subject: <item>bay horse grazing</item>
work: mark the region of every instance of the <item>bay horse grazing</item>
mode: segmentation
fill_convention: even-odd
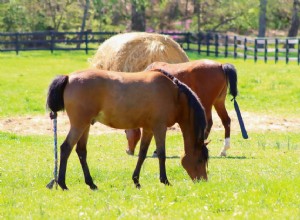
[[[231,95],[235,98],[238,94],[237,85],[237,73],[235,67],[231,64],[223,64],[210,60],[198,60],[194,61],[176,64],[170,64],[163,62],[155,62],[148,66],[145,70],[154,70],[161,69],[171,74],[191,88],[198,96],[205,110],[208,125],[205,134],[205,138],[207,138],[213,125],[212,114],[212,105],[214,107],[219,117],[220,117],[225,130],[225,134],[224,145],[220,153],[220,156],[226,156],[226,152],[230,147],[230,126],[231,120],[227,112],[225,105],[225,101],[228,87]],[[126,134],[128,142],[128,148],[126,151],[128,154],[133,155],[137,143],[140,137],[140,129],[135,129],[133,130],[126,130]]]
[[[86,183],[92,189],[97,189],[90,174],[87,162],[87,143],[90,125],[97,121],[113,128],[128,129],[143,128],[138,161],[132,176],[135,187],[140,188],[139,177],[141,167],[146,157],[147,151],[153,135],[156,143],[160,174],[160,182],[169,185],[165,165],[166,156],[165,149],[165,141],[167,128],[177,122],[181,128],[184,140],[184,155],[180,161],[192,180],[207,179],[208,150],[204,141],[206,122],[204,110],[197,97],[187,86],[179,81],[173,76],[164,71],[151,71],[132,73],[115,72],[95,69],[89,69],[69,75],[59,76],[50,83],[47,100],[47,107],[55,114],[59,111],[65,109],[70,121],[70,130],[65,140],[61,146],[59,174],[57,182],[62,189],[68,189],[65,182],[65,177],[68,158],[75,144],[77,144],[76,149],[83,171]]]

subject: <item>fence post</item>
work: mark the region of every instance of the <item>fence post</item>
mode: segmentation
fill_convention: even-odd
[[[16,53],[18,56],[19,50],[19,33],[17,33],[19,32],[15,33],[15,47]]]
[[[286,39],[286,46],[285,44],[286,48],[286,64],[288,64],[289,60],[289,48],[288,39]]]
[[[88,53],[88,32],[86,31],[84,32],[85,36],[85,49],[87,55]]]
[[[298,40],[298,66],[300,63],[300,37]]]
[[[275,63],[279,62],[278,61],[278,50],[279,52],[278,47],[278,40],[276,37],[275,42]]]
[[[245,38],[244,41],[244,60],[248,59],[247,58],[247,38]]]
[[[236,60],[237,56],[237,38],[238,37],[234,36],[234,57]]]
[[[254,50],[254,60],[256,64],[257,61],[257,39],[255,39]]]
[[[219,38],[218,34],[215,34],[215,56],[218,57],[218,52]]]
[[[227,59],[228,53],[228,35],[226,35],[225,38],[225,56]]]
[[[267,63],[267,57],[268,47],[268,43],[267,39],[265,39],[264,48],[264,62]]]
[[[50,49],[52,54],[53,54],[54,46],[54,32],[52,31],[50,31],[51,41]]]
[[[197,35],[198,37],[197,41],[198,45],[198,54],[202,53],[201,52],[201,39],[202,41],[201,37],[201,33],[199,31]]]
[[[206,52],[208,57],[210,54],[210,50],[209,52],[210,44],[210,36],[208,32],[206,35],[206,41],[207,51]]]
[[[190,33],[189,31],[186,35],[187,46],[187,50],[190,50]]]

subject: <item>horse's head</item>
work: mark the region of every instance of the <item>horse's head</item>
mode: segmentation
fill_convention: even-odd
[[[203,143],[201,147],[194,150],[193,154],[185,154],[181,159],[181,163],[184,168],[187,172],[193,181],[202,180],[207,180],[207,172],[208,154],[207,143]]]

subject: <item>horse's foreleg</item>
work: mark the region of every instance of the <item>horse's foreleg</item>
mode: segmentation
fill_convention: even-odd
[[[162,128],[154,130],[154,135],[156,144],[157,152],[157,156],[159,160],[160,179],[160,182],[165,184],[166,185],[171,185],[169,182],[167,177],[165,163],[166,159],[165,144],[166,132],[167,128]]]
[[[128,149],[127,147],[126,153],[130,155],[134,155],[134,152],[137,144],[141,137],[141,132],[139,128],[137,129],[135,129],[125,130],[126,136],[128,143]]]
[[[223,125],[225,130],[224,145],[220,153],[220,156],[226,156],[226,152],[230,147],[230,130],[231,120],[225,107],[225,100],[219,102],[214,105],[217,112],[217,113],[221,119]]]
[[[68,189],[65,183],[65,177],[67,165],[67,161],[75,144],[77,143],[79,139],[82,134],[82,130],[74,129],[71,128],[66,139],[63,143],[60,148],[61,150],[60,159],[60,163],[58,179],[58,183],[60,187],[64,190],[66,190]]]
[[[144,129],[143,128],[141,141],[139,155],[136,167],[133,173],[132,178],[132,179],[134,183],[137,188],[140,188],[141,186],[139,182],[139,179],[141,167],[146,157],[149,146],[153,136],[153,134],[151,131],[147,131]]]
[[[87,156],[87,150],[86,148],[89,132],[90,125],[84,132],[77,144],[76,149],[77,154],[79,158],[83,171],[85,179],[85,183],[90,186],[90,187],[92,190],[96,190],[97,188],[97,187],[93,182],[92,178],[89,171],[88,165],[86,160]]]

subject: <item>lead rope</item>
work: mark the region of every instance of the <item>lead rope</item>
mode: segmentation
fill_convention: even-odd
[[[57,113],[55,112],[50,112],[50,117],[53,121],[53,125],[54,141],[54,172],[53,170],[54,179],[53,179],[48,183],[46,187],[49,189],[52,189],[54,184],[56,185],[56,190],[58,187],[58,177],[57,179],[58,173],[58,161],[57,144]]]
[[[230,101],[234,101],[234,106],[237,116],[240,126],[240,127],[242,134],[242,135],[244,139],[248,139],[248,135],[243,121],[239,107],[237,102],[235,98],[235,97]]]

